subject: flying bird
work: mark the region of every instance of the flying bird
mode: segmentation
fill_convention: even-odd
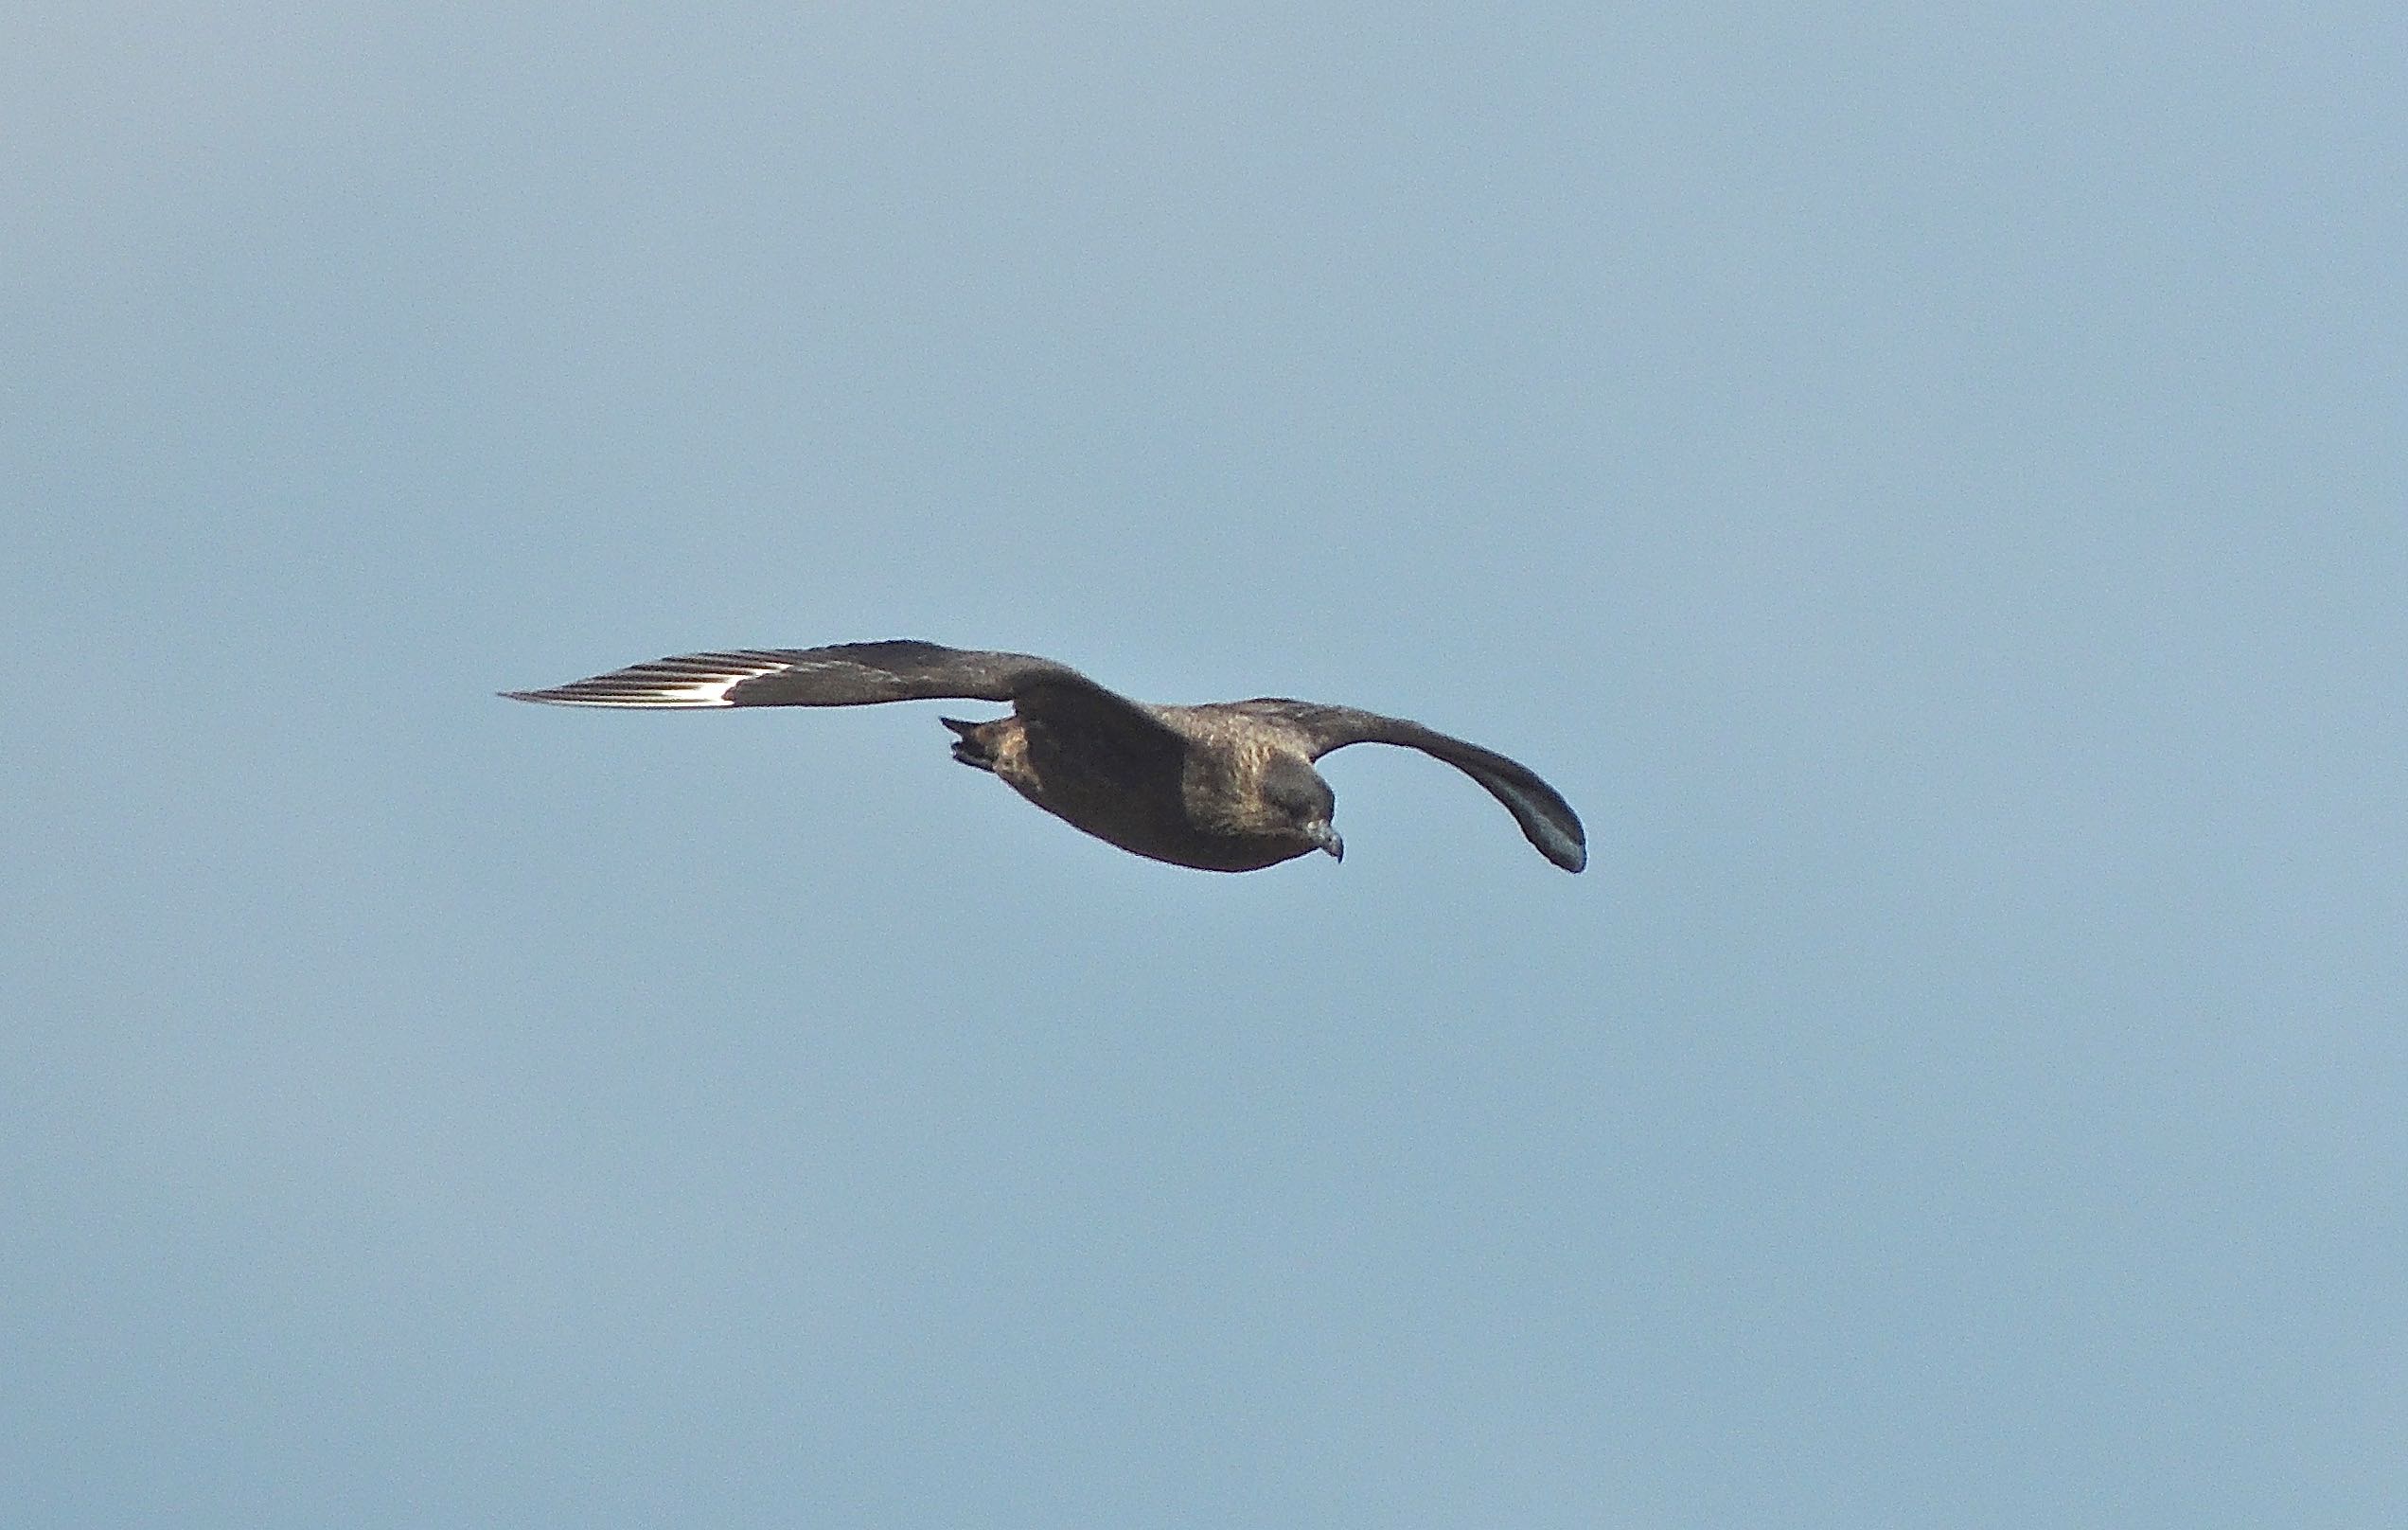
[[[1311,762],[1347,744],[1380,742],[1418,749],[1463,771],[1500,801],[1540,854],[1567,871],[1582,871],[1586,856],[1583,825],[1562,796],[1525,766],[1494,752],[1412,721],[1347,707],[1274,698],[1190,705],[1146,704],[1112,691],[1060,662],[1025,654],[958,649],[912,639],[795,649],[728,650],[673,656],[540,690],[502,693],[514,700],[561,704],[649,709],[856,705],[927,699],[963,699],[1012,703],[1010,715],[982,722],[945,718],[956,761],[994,774],[1033,803],[1072,826],[1136,855],[1199,869],[1234,872],[1264,868],[1319,849],[1341,859],[1344,845],[1332,822],[1335,793]]]

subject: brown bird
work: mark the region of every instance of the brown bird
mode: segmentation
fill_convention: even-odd
[[[1526,767],[1489,750],[1413,722],[1351,708],[1273,698],[1193,705],[1158,705],[1133,701],[1055,661],[1023,654],[956,649],[920,641],[897,640],[797,649],[717,651],[664,658],[546,689],[502,694],[527,702],[629,708],[851,705],[938,698],[1010,702],[1012,714],[982,723],[946,718],[957,761],[993,773],[1036,805],[1087,832],[1140,856],[1200,869],[1235,872],[1263,868],[1319,849],[1342,859],[1343,844],[1331,823],[1335,793],[1311,762],[1344,745],[1375,741],[1418,749],[1464,771],[1507,808],[1532,845],[1557,866],[1578,873],[1586,860],[1583,825],[1564,798]]]

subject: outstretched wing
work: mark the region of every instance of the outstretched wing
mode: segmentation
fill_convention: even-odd
[[[799,649],[726,650],[673,656],[540,690],[501,693],[511,699],[559,704],[645,709],[758,706],[842,706],[937,698],[1012,702],[1021,713],[1060,726],[1142,740],[1154,749],[1177,747],[1179,738],[1146,708],[1056,661],[1025,654],[958,649],[917,640],[893,640]]]
[[[1532,845],[1549,861],[1567,871],[1580,872],[1586,863],[1585,831],[1577,815],[1561,794],[1524,765],[1492,751],[1413,721],[1350,708],[1282,699],[1262,699],[1231,704],[1252,719],[1284,729],[1313,759],[1353,743],[1378,742],[1418,749],[1467,773],[1508,809]]]
[[[645,708],[687,708],[775,705],[836,706],[937,698],[1009,701],[1036,685],[1068,685],[1110,694],[1065,665],[1030,655],[956,649],[920,641],[897,640],[799,649],[728,650],[672,656],[544,689],[501,693],[511,699],[560,704]]]

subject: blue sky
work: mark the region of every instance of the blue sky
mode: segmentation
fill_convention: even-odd
[[[1066,7],[30,7],[0,25],[1,624],[20,665],[0,754],[0,1517],[11,1524],[2379,1525],[2408,1512],[2408,468],[2403,468],[2408,26],[2394,8],[1204,8],[1168,16]],[[1592,869],[1566,878],[1469,782],[1415,754],[1354,749],[1327,761],[1350,853],[1233,879],[1148,864],[1069,831],[947,759],[935,707],[633,718],[513,706],[491,695],[686,649],[908,636],[1056,654],[1152,701],[1286,693],[1408,714],[1530,761],[1584,810]]]

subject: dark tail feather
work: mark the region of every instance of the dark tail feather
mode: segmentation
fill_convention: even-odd
[[[995,763],[983,737],[985,724],[941,717],[940,721],[958,737],[952,747],[952,756],[958,762],[979,769],[992,772]]]

